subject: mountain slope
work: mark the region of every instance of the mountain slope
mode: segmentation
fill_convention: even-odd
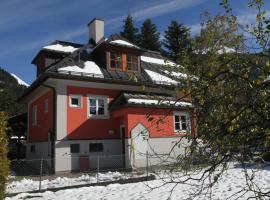
[[[26,89],[27,88],[25,84],[22,84],[21,80],[19,80],[9,73],[0,67],[0,111],[4,111],[8,116],[8,117],[19,114],[26,111],[26,105],[20,104],[16,102],[17,99]]]
[[[10,73],[17,81],[19,85],[23,85],[27,87],[29,87],[29,84],[24,81],[21,79],[16,75],[12,73]]]

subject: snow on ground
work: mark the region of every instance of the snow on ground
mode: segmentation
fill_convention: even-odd
[[[87,199],[95,200],[100,199],[116,200],[120,199],[131,200],[144,199],[166,200],[171,195],[171,200],[188,199],[194,191],[198,191],[197,187],[185,184],[185,185],[169,183],[163,186],[163,180],[159,179],[153,181],[125,184],[113,184],[106,186],[98,186],[84,187],[76,189],[70,189],[53,192],[48,191],[43,193],[39,193],[31,194],[23,193],[11,198],[6,198],[6,200],[15,200],[31,198],[33,200],[43,199],[47,200],[56,199],[58,200]],[[230,169],[222,176],[217,184],[212,187],[212,199],[221,200],[227,198],[246,187],[245,177],[242,168],[235,167]],[[270,175],[270,168],[257,170],[254,180],[258,186],[264,190],[269,189]],[[249,192],[238,198],[244,200],[251,196],[253,193]],[[202,195],[195,198],[197,200],[208,199],[208,198]],[[171,194],[171,191],[175,185],[175,188]]]
[[[16,75],[12,73],[10,74],[17,80],[18,84],[23,85],[27,87],[29,87],[29,84],[28,84],[21,79]]]
[[[71,74],[76,75],[81,75],[83,72],[86,77],[89,73],[89,76],[95,75],[93,76],[96,77],[104,78],[103,73],[102,73],[100,68],[95,62],[91,61],[86,61],[83,68],[80,67],[75,65],[73,66],[68,66],[59,68],[58,71],[61,73],[67,73],[71,72]]]
[[[76,185],[80,185],[92,183],[96,183],[97,179],[95,175],[89,176],[91,175],[86,174],[79,177],[74,178],[62,177],[57,177],[56,179],[50,180],[43,180],[41,186],[42,184],[42,189],[62,187]],[[31,191],[40,189],[39,188],[39,181],[32,181],[34,180],[23,178],[25,179],[23,179],[19,181],[14,181],[8,184],[7,188],[6,189],[6,193],[14,193]],[[121,173],[117,172],[108,172],[106,173],[99,173],[99,182],[101,182],[115,180],[122,178],[130,177],[130,175],[125,175]]]
[[[68,53],[71,53],[77,50],[79,48],[76,48],[72,46],[66,46],[59,44],[55,44],[51,45],[43,47],[43,49],[51,50],[56,51]]]

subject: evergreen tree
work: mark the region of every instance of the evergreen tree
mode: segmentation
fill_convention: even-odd
[[[137,29],[134,25],[134,22],[132,16],[131,17],[130,13],[124,21],[123,30],[121,33],[120,31],[120,35],[127,39],[131,42],[135,44],[139,43],[138,42],[138,27]]]
[[[165,48],[164,50],[164,54],[168,57],[175,61],[179,58],[180,59],[184,56],[185,52],[189,52],[190,48],[190,30],[182,24],[177,22],[178,21],[171,21],[171,22],[167,29],[165,33],[164,39],[162,43]]]
[[[160,51],[161,45],[159,39],[160,34],[157,30],[157,29],[156,25],[152,23],[151,19],[146,19],[143,23],[141,27],[140,38],[140,46],[146,49],[152,50],[155,51]]]

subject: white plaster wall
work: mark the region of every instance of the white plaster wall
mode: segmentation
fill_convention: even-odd
[[[89,156],[89,165],[90,169],[96,169],[98,164],[99,159],[99,168],[116,168],[122,167],[121,144],[121,139],[113,139],[111,140],[69,140],[57,141],[55,147],[56,145],[55,160],[55,172],[66,171],[75,171],[80,169],[80,156]],[[89,143],[103,143],[103,152],[89,152]],[[70,153],[70,144],[80,144],[80,153]]]
[[[27,143],[26,154],[26,158],[29,159],[39,159],[43,158],[46,159],[50,158],[50,151],[50,147],[48,142],[39,142],[35,143]],[[30,151],[31,145],[35,145],[35,152],[32,152]]]
[[[149,166],[154,166],[170,164],[178,161],[176,159],[178,155],[183,155],[185,152],[186,148],[189,144],[187,140],[181,137],[170,137],[172,138],[166,137],[168,138],[149,138],[147,147],[148,151],[148,162]],[[126,139],[126,166],[129,166],[133,168],[147,167],[146,153],[143,157],[141,154],[141,150],[139,149],[137,150],[135,145],[135,153],[140,151],[140,155],[136,157],[135,166],[131,164],[133,164],[133,154],[131,150],[132,140],[133,139]],[[174,144],[179,144],[177,145]]]

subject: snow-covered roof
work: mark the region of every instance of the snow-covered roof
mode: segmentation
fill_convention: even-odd
[[[163,100],[147,99],[131,98],[132,99],[128,99],[128,103],[140,104],[151,105],[162,105],[171,106],[190,107],[193,105],[189,102],[179,101]]]
[[[159,73],[148,69],[144,69],[145,71],[151,79],[154,82],[158,84],[160,84],[169,85],[174,84],[174,85],[178,83],[178,82],[170,78]]]
[[[44,49],[56,51],[67,53],[71,53],[77,50],[79,48],[76,48],[72,46],[69,45],[67,46],[60,44],[51,44],[53,45],[49,45],[42,48]]]
[[[156,58],[144,56],[141,56],[141,61],[149,63],[152,63],[162,65],[168,65],[175,66],[176,64],[168,60],[167,60]]]
[[[137,48],[137,46],[126,41],[122,40],[112,40],[114,41],[110,41],[110,43],[121,45],[135,47]]]
[[[21,79],[16,75],[12,73],[10,74],[17,80],[18,84],[23,85],[27,87],[29,87],[29,84],[24,81]]]
[[[85,61],[83,65],[85,66],[81,67],[80,67],[76,65],[71,66],[67,66],[59,68],[58,67],[58,72],[61,73],[67,74],[78,75],[90,76],[100,78],[104,78],[104,76],[100,68],[95,62],[91,61]]]

